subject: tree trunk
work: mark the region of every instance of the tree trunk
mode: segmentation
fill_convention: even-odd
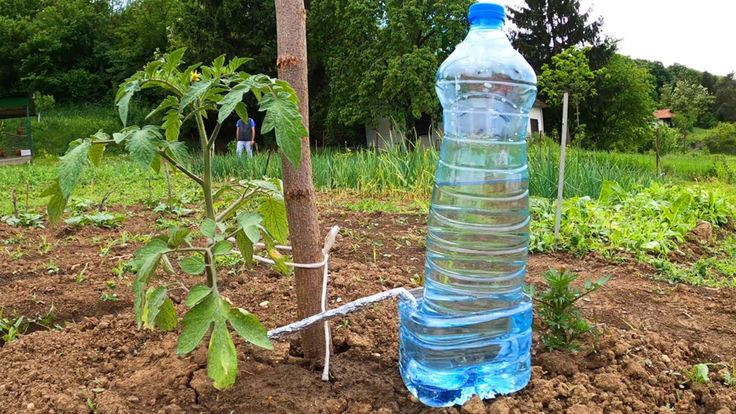
[[[303,137],[302,143],[301,166],[295,170],[285,157],[281,156],[288,224],[290,229],[290,240],[293,248],[294,262],[299,263],[313,263],[322,261],[322,256],[312,175],[309,137]],[[277,23],[278,58],[277,62],[279,78],[288,81],[296,91],[300,101],[300,111],[308,129],[309,123],[308,78],[306,36],[306,13],[303,0],[275,0]],[[304,318],[321,312],[321,289],[322,269],[297,269],[295,271],[298,317]],[[325,342],[322,325],[307,329],[302,335],[302,342],[305,358],[316,361],[324,355]]]

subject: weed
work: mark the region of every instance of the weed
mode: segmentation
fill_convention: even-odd
[[[53,275],[54,274],[58,274],[60,270],[59,266],[56,263],[52,258],[47,264],[46,267],[47,274]]]
[[[40,240],[39,248],[38,250],[39,254],[44,255],[50,252],[54,247],[54,245],[50,243],[49,242],[45,235],[41,235]]]
[[[0,340],[6,343],[14,341],[20,335],[26,332],[28,325],[27,319],[23,316],[14,318],[8,318],[4,317],[2,308],[0,308]]]
[[[43,215],[39,214],[31,213],[20,213],[16,215],[12,215],[2,216],[0,220],[11,226],[16,227],[43,228],[45,227],[43,223]]]
[[[583,335],[596,329],[583,318],[582,313],[574,304],[579,300],[604,286],[611,277],[605,276],[594,282],[586,280],[582,291],[570,285],[578,278],[578,275],[564,269],[560,271],[550,269],[542,275],[547,285],[547,290],[537,293],[532,286],[529,290],[531,295],[538,304],[538,315],[546,329],[542,337],[544,345],[550,350],[559,349],[575,351],[579,348],[578,339]]]
[[[710,382],[709,373],[709,369],[708,364],[700,363],[702,364],[697,364],[688,369],[683,370],[683,374],[688,381],[693,384],[705,384]]]
[[[110,229],[118,227],[124,219],[123,215],[115,213],[99,212],[94,214],[82,214],[70,217],[64,221],[67,225],[74,226],[89,226],[87,225]]]
[[[119,301],[119,297],[116,293],[102,292],[100,296],[100,301],[107,302]]]

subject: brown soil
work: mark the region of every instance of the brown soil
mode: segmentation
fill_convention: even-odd
[[[110,269],[130,258],[140,242],[114,247],[102,258],[101,249],[127,231],[130,235],[156,233],[155,216],[138,207],[129,211],[123,227],[115,230],[58,228],[42,230],[20,230],[0,225],[0,305],[6,314],[33,317],[47,312],[53,306],[56,324],[66,325],[61,331],[36,331],[0,348],[0,413],[381,413],[623,413],[736,413],[736,389],[723,386],[714,372],[710,385],[684,385],[683,369],[702,362],[730,362],[736,360],[736,290],[696,288],[655,281],[653,269],[631,262],[614,264],[593,255],[580,258],[564,254],[531,256],[528,280],[539,284],[541,273],[551,267],[572,269],[586,278],[614,276],[607,286],[580,303],[586,316],[600,326],[600,336],[588,338],[578,354],[544,351],[535,337],[533,378],[528,388],[514,395],[483,403],[475,400],[464,407],[430,410],[410,398],[398,374],[397,311],[393,301],[333,323],[335,350],[332,381],[326,383],[300,358],[297,341],[276,344],[276,352],[259,351],[238,341],[240,369],[237,385],[223,393],[213,389],[207,377],[203,349],[187,357],[175,356],[176,334],[137,330],[133,321],[129,274],[119,279]],[[343,227],[331,263],[330,307],[364,296],[398,286],[415,287],[422,272],[426,229],[423,216],[373,213],[355,213],[329,209],[322,214],[323,232],[335,223]],[[294,279],[281,277],[263,266],[245,271],[234,270],[223,276],[224,294],[237,304],[260,315],[267,328],[277,327],[295,320]],[[100,301],[101,294],[115,291],[120,301]],[[199,279],[181,276],[185,285],[193,285]],[[43,238],[54,247],[43,254]],[[59,272],[48,272],[52,259]],[[118,285],[113,291],[106,282],[115,281]]]

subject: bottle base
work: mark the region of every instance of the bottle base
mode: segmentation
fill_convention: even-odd
[[[415,303],[403,300],[399,303],[400,325],[400,371],[407,389],[424,404],[433,407],[445,407],[464,404],[476,394],[482,399],[488,399],[522,390],[529,382],[531,377],[531,337],[532,308],[530,298],[526,295],[521,303],[513,308],[466,316],[450,317],[426,312],[421,305],[421,298]]]

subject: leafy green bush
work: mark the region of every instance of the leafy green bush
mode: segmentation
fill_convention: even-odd
[[[667,255],[685,240],[685,235],[694,228],[700,219],[716,226],[726,224],[736,213],[734,206],[727,202],[722,194],[709,190],[654,184],[636,193],[629,193],[616,183],[605,181],[598,200],[587,197],[577,197],[564,200],[560,238],[555,245],[554,233],[555,205],[551,200],[533,198],[530,251],[567,250],[581,254],[595,251],[608,256],[623,252],[638,254]]]
[[[702,139],[705,144],[711,153],[736,154],[736,123],[720,123],[714,128],[706,131],[702,133]]]
[[[538,293],[534,288],[530,292],[537,303],[538,316],[545,328],[542,338],[544,345],[550,350],[561,349],[573,351],[578,349],[578,339],[584,334],[591,332],[595,329],[585,320],[580,311],[575,305],[577,301],[604,286],[610,278],[603,277],[594,282],[589,280],[585,281],[583,290],[570,286],[579,276],[564,269],[560,271],[550,269],[542,275],[548,289]]]
[[[43,215],[34,213],[20,213],[17,215],[13,215],[1,216],[0,221],[1,221],[11,226],[16,227],[23,227],[44,228],[43,219]]]
[[[124,219],[123,215],[115,213],[101,212],[93,214],[81,214],[70,217],[65,220],[65,224],[72,226],[90,226],[88,225],[109,229],[118,227]]]

